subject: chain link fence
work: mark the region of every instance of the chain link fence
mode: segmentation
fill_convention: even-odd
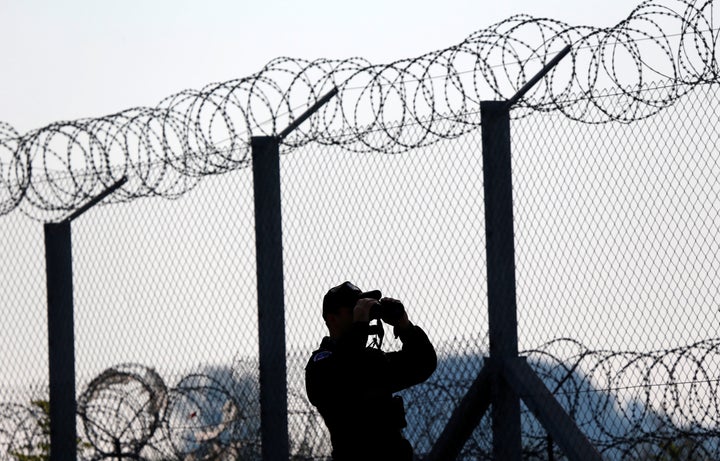
[[[719,316],[718,248],[720,181],[717,85],[699,86],[659,114],[631,123],[582,124],[557,113],[532,113],[512,121],[512,135],[519,348],[580,428],[607,459],[655,459],[675,453],[679,459],[715,459],[720,456],[718,425]],[[79,449],[81,459],[257,459],[260,453],[257,306],[252,178],[248,168],[207,178],[177,199],[149,198],[93,208],[73,223],[73,250]],[[429,381],[405,393],[409,425],[405,432],[420,456],[428,452],[480,369],[488,349],[483,190],[480,129],[454,139],[443,140],[400,154],[357,153],[331,145],[311,143],[281,156],[286,324],[287,361],[290,450],[296,459],[327,459],[331,448],[323,423],[305,397],[303,371],[306,360],[326,332],[319,308],[326,289],[346,280],[403,300],[413,321],[424,328],[438,349],[439,367]],[[16,211],[1,218],[3,324],[0,339],[0,460],[15,460],[47,453],[48,348],[42,223]],[[523,448],[527,459],[563,459],[563,455],[529,412],[523,411]],[[489,459],[493,453],[490,423],[486,416],[463,448],[461,459]],[[393,350],[399,343],[387,334],[383,348]],[[619,97],[608,93],[603,100],[610,107]]]

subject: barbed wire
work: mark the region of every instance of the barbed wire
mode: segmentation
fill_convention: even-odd
[[[109,201],[114,202],[149,196],[178,197],[196,185],[201,177],[247,167],[250,161],[250,136],[277,134],[325,94],[337,87],[339,94],[284,140],[284,153],[313,141],[358,152],[400,153],[466,134],[480,126],[479,101],[491,99],[508,99],[566,45],[572,45],[571,53],[519,102],[512,115],[520,118],[535,112],[557,112],[583,123],[631,122],[654,115],[700,84],[717,84],[719,72],[717,54],[718,29],[713,24],[714,0],[645,0],[614,27],[572,26],[554,19],[518,15],[471,34],[459,44],[411,58],[375,66],[363,58],[307,60],[282,56],[269,62],[262,70],[248,77],[210,84],[199,90],[186,90],[165,98],[155,107],[137,107],[103,117],[59,122],[20,135],[8,124],[0,121],[0,216],[17,209],[34,218],[47,221],[60,219],[125,176],[129,181]],[[606,94],[616,94],[610,104]]]
[[[676,348],[645,352],[593,350],[570,338],[559,338],[522,353],[553,395],[605,459],[664,459],[675,451],[676,459],[718,459],[720,455],[720,404],[718,397],[720,381],[715,371],[720,363],[720,339],[711,339]],[[409,391],[408,417],[429,426],[460,401],[470,384],[468,379],[439,379],[433,380]],[[548,459],[548,449],[553,450],[558,459],[563,459],[558,447],[552,444],[545,429],[523,404],[523,449],[526,459]],[[465,446],[463,453],[473,459],[493,459],[491,421],[487,416]],[[420,433],[430,433],[430,429],[420,427]],[[437,402],[428,406],[427,401]]]
[[[646,352],[592,350],[571,339],[559,338],[522,354],[595,447],[609,459],[656,459],[648,456],[678,447],[696,454],[682,459],[716,459],[720,452],[720,380],[715,373],[720,363],[720,339],[712,339],[677,348]],[[147,459],[149,453],[168,459],[252,459],[260,454],[260,409],[258,405],[257,362],[239,359],[227,373],[190,373],[169,388],[155,370],[138,364],[123,364],[107,369],[88,384],[78,400],[78,414],[83,425],[82,459]],[[428,450],[437,436],[437,422],[444,420],[462,398],[476,376],[467,370],[479,367],[456,365],[455,360],[472,360],[482,367],[482,356],[441,359],[437,372],[429,381],[405,391],[409,437],[420,452]],[[38,405],[0,404],[0,459],[17,455],[38,455],[47,444],[48,433],[42,422],[46,416]],[[306,398],[304,388],[289,387],[289,426],[298,447],[304,447],[306,459],[321,459],[328,446],[322,420]],[[524,450],[529,454],[547,452],[548,441],[545,429],[525,410],[523,429]],[[492,459],[492,433],[488,416],[465,447],[466,454],[481,459]],[[304,356],[294,357],[298,364],[304,363]]]

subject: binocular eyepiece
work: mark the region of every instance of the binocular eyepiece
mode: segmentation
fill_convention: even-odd
[[[371,320],[380,319],[387,323],[394,324],[402,318],[404,311],[404,306],[400,301],[394,300],[384,299],[371,307],[369,315]]]

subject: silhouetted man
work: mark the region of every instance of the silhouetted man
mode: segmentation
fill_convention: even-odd
[[[309,400],[318,409],[330,433],[334,461],[377,460],[409,461],[413,459],[413,448],[401,431],[406,425],[402,398],[392,394],[424,381],[434,372],[437,362],[435,350],[424,331],[410,322],[403,304],[398,300],[381,297],[380,291],[363,292],[349,281],[328,290],[323,300],[323,316],[330,335],[323,338],[319,349],[314,351],[306,367],[306,389]],[[371,331],[370,320],[377,318],[394,327],[394,333],[402,342],[402,350],[385,353],[378,347],[367,346]]]

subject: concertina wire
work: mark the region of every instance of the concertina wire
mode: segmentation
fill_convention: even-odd
[[[142,196],[178,197],[196,185],[202,177],[247,167],[251,161],[250,136],[274,136],[324,95],[336,88],[339,93],[282,141],[283,154],[311,142],[338,147],[352,152],[402,153],[465,134],[480,127],[480,100],[510,98],[565,46],[571,45],[571,52],[516,104],[511,115],[516,119],[537,112],[555,112],[582,123],[597,124],[613,122],[629,123],[655,115],[698,85],[718,83],[717,32],[713,24],[713,0],[645,0],[628,17],[612,27],[571,26],[558,20],[517,15],[471,34],[459,44],[411,58],[376,66],[361,58],[308,60],[282,57],[270,61],[262,70],[248,77],[210,84],[199,90],[186,90],[169,96],[154,107],[136,107],[103,117],[61,121],[21,134],[8,123],[0,122],[0,217],[18,208],[33,219],[51,221],[66,215],[125,177],[127,181],[107,202],[126,202]]]
[[[685,459],[718,459],[720,451],[718,422],[720,418],[719,383],[714,372],[720,359],[720,339],[710,339],[677,348],[644,352],[628,351],[593,350],[572,339],[559,338],[521,353],[595,447],[608,459],[651,459],[650,452],[683,448]],[[257,363],[238,357],[226,374],[194,372],[184,376],[172,387],[153,369],[139,364],[126,363],[110,367],[95,377],[84,387],[78,400],[78,415],[83,426],[82,459],[144,459],[139,453],[157,455],[159,459],[251,459],[259,453],[260,440],[257,390],[248,387],[247,382],[256,382]],[[460,400],[476,377],[471,374],[461,376],[436,374],[432,379],[410,390],[408,411],[419,438],[416,444],[427,445],[437,421],[447,417],[447,405]],[[32,453],[45,439],[42,422],[46,415],[36,406],[0,402],[0,459],[7,453]],[[320,424],[303,390],[290,388],[290,416],[297,432],[311,438],[305,441],[310,447],[316,434],[313,428]],[[546,432],[537,424],[525,423],[523,429],[525,458],[542,459],[548,443]],[[481,427],[473,440],[464,447],[464,454],[475,459],[491,459],[491,429]]]

